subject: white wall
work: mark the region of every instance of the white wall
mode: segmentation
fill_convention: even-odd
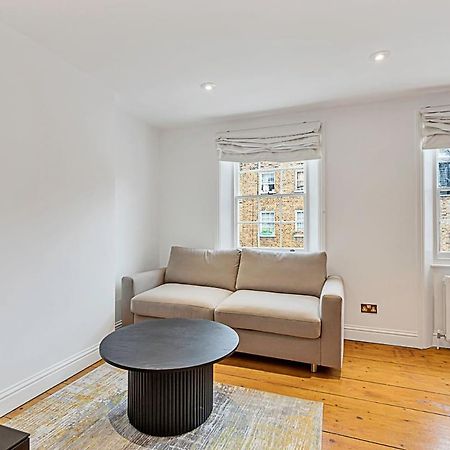
[[[418,111],[423,105],[449,103],[450,93],[395,99],[383,102],[260,117],[167,130],[161,135],[161,201],[164,207],[161,211],[161,264],[166,263],[170,246],[174,244],[192,246],[214,247],[217,241],[218,215],[218,164],[214,144],[215,133],[222,130],[281,124],[305,120],[320,120],[324,123],[326,230],[326,244],[329,272],[339,274],[344,278],[346,289],[345,319],[348,338],[416,346],[425,345],[424,329],[421,319],[423,303],[432,304],[430,299],[424,299],[421,234],[420,155],[417,124]],[[378,315],[360,314],[360,306],[362,302],[377,303],[379,308]]]
[[[127,114],[117,112],[114,130],[115,137],[116,161],[115,197],[116,201],[115,217],[116,227],[116,320],[120,320],[121,316],[120,306],[121,294],[120,282],[122,276],[146,270],[157,267],[159,263],[158,200],[158,131],[149,127],[146,123]]]
[[[0,247],[0,416],[98,359],[98,343],[114,326],[114,284],[122,271],[150,265],[155,257],[156,227],[148,211],[155,206],[153,198],[146,204],[146,196],[153,188],[151,183],[145,180],[146,166],[155,164],[155,133],[142,122],[116,112],[113,93],[99,87],[89,78],[21,35],[0,26]],[[115,200],[115,174],[117,170],[117,196]],[[148,169],[150,175],[154,175],[155,167]],[[132,211],[138,202],[141,209]]]

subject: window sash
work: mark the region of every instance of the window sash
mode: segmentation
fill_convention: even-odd
[[[441,235],[441,226],[450,224],[450,218],[444,219],[442,218],[441,197],[447,197],[447,195],[441,195],[448,192],[448,197],[450,197],[450,186],[443,186],[440,184],[441,180],[441,170],[440,163],[445,162],[450,163],[450,154],[441,154],[439,149],[435,152],[434,163],[434,179],[435,199],[434,206],[435,238],[434,236],[435,245],[436,259],[450,259],[450,250],[443,250],[443,243]],[[450,175],[450,166],[447,170],[448,175]]]
[[[259,162],[257,168],[252,170],[248,169],[240,170],[240,165],[236,162],[235,169],[235,189],[234,202],[235,216],[234,225],[236,246],[242,247],[240,240],[241,225],[253,225],[257,227],[257,232],[258,244],[254,248],[266,248],[284,250],[288,250],[295,249],[295,251],[304,252],[308,251],[309,246],[307,229],[307,209],[308,205],[307,194],[307,167],[305,162],[298,162],[303,164],[303,168],[294,167],[266,167],[262,168]],[[304,215],[303,230],[296,230],[297,220],[276,220],[270,221],[270,225],[274,232],[273,235],[261,234],[261,225],[267,226],[269,222],[262,221],[259,213],[264,211],[259,211],[260,207],[258,203],[258,221],[245,221],[239,220],[239,202],[242,200],[265,200],[270,194],[271,199],[280,199],[288,197],[303,197]],[[303,247],[267,247],[261,246],[259,240],[270,237],[278,237],[282,244],[285,242],[283,238],[283,225],[294,225],[294,231],[297,232],[303,231]],[[259,182],[258,194],[250,195],[240,195],[240,175],[243,173],[251,173],[258,173],[258,184]],[[279,186],[280,192],[274,193],[261,193],[260,188],[261,188],[262,174],[269,173],[273,173],[274,182],[276,182],[276,173],[280,173]],[[294,188],[292,192],[284,193],[283,181],[285,180],[284,172],[290,171],[294,170]],[[297,184],[296,170],[304,173],[304,185],[301,191],[296,190]],[[281,213],[281,207],[279,212]]]

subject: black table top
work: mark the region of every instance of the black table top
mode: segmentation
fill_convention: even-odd
[[[13,448],[28,438],[30,434],[17,430],[4,426],[0,426],[0,449],[8,449]]]
[[[149,319],[143,322],[118,329],[104,338],[100,345],[100,354],[105,361],[114,366],[128,370],[167,371],[180,370],[197,367],[217,362],[232,354],[236,349],[239,343],[239,337],[234,330],[223,324],[206,320],[184,319]]]

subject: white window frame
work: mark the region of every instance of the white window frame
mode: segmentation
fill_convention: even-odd
[[[322,173],[324,161],[324,157],[320,160],[314,160],[304,161],[304,180],[305,192],[300,193],[304,196],[304,248],[278,247],[256,247],[262,250],[271,250],[297,252],[301,253],[325,251],[325,209],[324,196],[325,188]],[[239,163],[231,163],[221,162],[220,177],[218,245],[221,248],[240,247],[239,242],[238,210],[239,190]],[[271,197],[283,196],[283,194],[271,194]],[[264,171],[271,171],[266,169],[257,169]],[[230,207],[233,211],[230,217]],[[259,240],[259,231],[257,235]]]
[[[258,191],[260,195],[269,195],[274,194],[276,193],[275,180],[276,179],[275,172],[274,170],[262,170],[258,175],[258,183],[259,181]],[[265,183],[264,184],[263,179],[264,175],[268,175],[270,174],[274,175],[273,176],[273,187],[274,185],[273,191],[268,190],[264,192],[264,185],[269,185],[272,184],[267,182]]]
[[[294,186],[294,190],[295,192],[304,193],[304,182],[303,186],[298,187],[298,176],[301,172],[301,174],[305,174],[305,170],[303,169],[296,169],[295,172]]]
[[[433,152],[433,186],[434,194],[433,211],[434,219],[433,217],[434,233],[433,239],[434,255],[435,253],[434,259],[438,261],[450,261],[450,251],[441,251],[440,227],[441,223],[440,217],[441,213],[440,206],[440,195],[441,191],[450,191],[450,189],[440,188],[439,185],[439,168],[438,163],[441,158],[438,157],[438,154],[441,149],[437,149],[437,150]],[[450,156],[448,160],[450,163]]]
[[[298,232],[303,232],[304,234],[305,222],[304,210],[298,209],[299,210],[295,210],[295,231]],[[302,221],[303,225],[301,228],[298,225],[300,221],[299,222],[298,217],[299,213],[302,213],[303,219]]]
[[[275,238],[276,236],[276,228],[275,211],[264,210],[259,212],[259,228],[258,232],[260,238]],[[272,224],[273,226],[273,230],[272,234],[263,234],[262,231],[263,227],[268,224]],[[268,214],[273,215],[273,220],[269,221],[267,221],[263,220],[263,216]]]

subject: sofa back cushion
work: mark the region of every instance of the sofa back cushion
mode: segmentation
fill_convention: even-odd
[[[319,297],[327,275],[326,268],[326,252],[304,254],[300,253],[278,252],[244,249],[242,251],[240,265],[237,280],[236,289],[254,290],[296,294],[309,295]]]
[[[198,249],[187,248],[174,246],[171,250],[169,262],[165,274],[165,282],[197,285],[214,287],[226,289],[234,291],[235,287],[240,258],[240,251],[236,250],[220,250]]]

